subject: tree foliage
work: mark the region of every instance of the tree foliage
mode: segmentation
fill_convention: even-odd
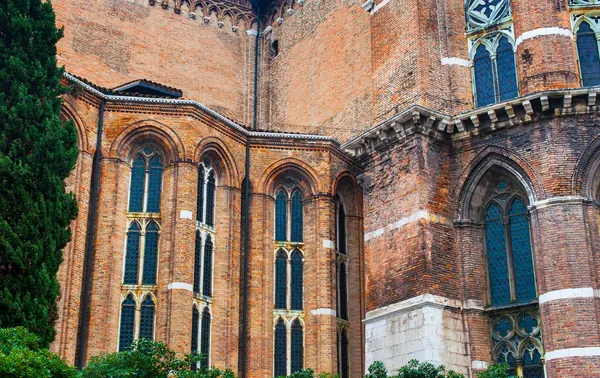
[[[435,366],[429,362],[421,363],[416,360],[411,360],[408,364],[400,368],[397,375],[389,376],[387,370],[382,362],[378,361],[374,362],[369,368],[369,372],[365,378],[443,378],[464,378],[464,376],[451,370],[447,371],[443,365],[439,366]]]
[[[59,286],[56,275],[62,256],[62,250],[70,239],[69,223],[76,217],[76,203],[72,195],[65,193],[64,182],[77,160],[77,135],[72,123],[63,124],[59,118],[63,88],[60,83],[63,71],[57,67],[56,44],[63,32],[56,28],[53,10],[49,1],[35,0],[2,0],[0,4],[0,327],[24,326],[41,337],[41,346],[48,346],[55,336],[53,325],[57,315],[56,299],[59,293]]]
[[[518,378],[509,374],[508,371],[510,368],[510,366],[506,364],[495,364],[490,366],[484,371],[477,374],[477,378]]]

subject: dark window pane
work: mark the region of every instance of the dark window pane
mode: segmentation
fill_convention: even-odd
[[[544,371],[543,367],[541,363],[541,355],[537,349],[529,350],[531,349],[526,349],[524,353],[523,360],[523,378],[544,378]]]
[[[274,359],[274,377],[287,376],[287,333],[285,323],[280,317],[276,324],[275,331]]]
[[[509,41],[507,37],[502,37],[500,40],[497,52],[497,67],[500,95],[500,100],[502,101],[518,97],[518,89],[515,60],[515,57],[512,44]]]
[[[302,254],[297,250],[292,253],[291,266],[291,310],[302,310],[303,306],[303,267]]]
[[[276,261],[275,284],[275,309],[286,309],[286,298],[287,276],[287,257],[285,251],[278,251]]]
[[[510,232],[512,249],[517,300],[520,303],[529,303],[536,299],[536,291],[531,247],[529,223],[527,217],[527,210],[523,202],[517,199],[513,203],[510,212]]]
[[[297,372],[303,370],[303,329],[301,324],[299,320],[295,319],[292,325],[291,334],[291,373]]]
[[[149,340],[153,340],[154,320],[154,303],[148,294],[142,303],[141,309],[140,326],[140,330],[139,334],[140,338],[144,338]]]
[[[303,242],[303,208],[302,197],[299,191],[296,191],[292,196],[291,209],[292,215],[291,242]]]
[[[204,186],[205,174],[203,166],[199,166],[198,171],[198,178],[197,201],[197,215],[196,219],[200,222],[204,222],[203,214],[204,198]]]
[[[499,348],[498,353],[496,357],[496,361],[499,363],[507,364],[511,367],[508,371],[509,375],[514,376],[512,375],[516,376],[516,360],[512,352],[512,351],[509,350],[507,346],[501,346],[503,347]]]
[[[208,178],[206,192],[206,224],[210,226],[214,226],[214,219],[216,182],[215,179],[214,171],[211,171]]]
[[[135,302],[132,295],[130,293],[122,304],[120,325],[119,346],[119,350],[121,351],[129,349],[134,339],[134,328],[135,306]]]
[[[207,235],[204,251],[203,279],[203,295],[208,297],[212,297],[212,273],[213,265],[212,267],[213,249],[213,243],[211,237]]]
[[[156,285],[157,265],[158,243],[158,227],[155,222],[151,222],[146,229],[144,255],[144,261],[142,283],[145,285]]]
[[[505,231],[500,210],[497,205],[493,204],[488,209],[486,216],[486,227],[485,231],[488,266],[489,281],[491,294],[491,301],[493,306],[504,305],[510,304],[511,300],[507,258],[506,254]]]
[[[587,22],[582,22],[577,33],[577,45],[583,86],[591,86],[600,85],[600,58],[598,48],[598,42],[595,35],[590,26]]]
[[[475,86],[477,97],[477,106],[480,107],[495,103],[495,93],[494,82],[491,59],[488,51],[484,45],[481,45],[477,48],[473,63],[474,64]]]
[[[191,352],[199,352],[198,345],[198,329],[199,317],[198,310],[194,307],[192,310],[192,327],[191,348]]]
[[[133,222],[128,230],[127,239],[127,243],[125,259],[125,269],[123,282],[126,284],[138,284],[138,271],[140,239],[140,228],[138,222]]]
[[[202,314],[201,337],[201,352],[204,358],[201,363],[201,366],[208,368],[209,364],[210,346],[211,321],[211,316],[208,308],[205,308]]]
[[[339,365],[339,374],[340,378],[349,378],[349,364],[348,338],[346,330],[342,330],[340,337],[339,346],[339,352],[338,352],[340,360]]]
[[[150,166],[149,178],[148,193],[147,208],[147,212],[154,213],[160,213],[160,206],[162,183],[162,170],[163,170],[161,161],[159,157],[155,156],[152,160]]]
[[[200,294],[200,279],[201,275],[202,241],[201,235],[199,231],[196,232],[195,247],[194,273],[193,290],[195,294]]]
[[[338,218],[338,236],[337,240],[338,244],[338,251],[343,254],[346,254],[346,215],[344,206],[341,203],[339,207]]]
[[[341,319],[348,320],[348,315],[347,292],[347,284],[346,267],[344,263],[341,263],[339,269],[339,288],[340,298],[339,302],[340,308],[340,312],[339,316]]]
[[[275,223],[276,231],[276,241],[287,241],[287,196],[283,190],[278,193],[276,200],[276,225]]]
[[[129,208],[129,212],[143,212],[143,203],[145,180],[145,162],[142,156],[138,156],[134,162],[132,169],[130,189]]]

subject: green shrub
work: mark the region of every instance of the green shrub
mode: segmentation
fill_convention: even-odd
[[[443,365],[437,367],[430,363],[420,363],[416,360],[411,360],[408,364],[399,369],[398,374],[390,377],[389,378],[464,378],[464,376],[453,371],[446,371],[446,369]],[[382,362],[376,360],[369,368],[369,374],[366,375],[366,378],[388,378],[388,375],[387,370]]]
[[[11,328],[0,329],[0,377],[13,378],[27,377],[44,378],[75,378],[78,374],[74,368],[69,366],[56,355],[46,349],[40,348],[41,343],[40,338],[23,327]]]
[[[289,378],[336,378],[339,376],[328,373],[321,373],[317,375],[315,375],[315,373],[313,369],[305,369],[294,373],[289,376]]]
[[[488,367],[488,369],[477,374],[477,378],[516,378],[515,376],[509,375],[508,371],[510,366],[506,364],[495,364]]]

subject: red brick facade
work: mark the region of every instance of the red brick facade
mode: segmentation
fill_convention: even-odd
[[[247,0],[63,0],[53,2],[59,24],[65,27],[65,38],[59,43],[59,60],[66,68],[65,83],[74,87],[65,97],[63,118],[73,120],[79,131],[80,157],[66,186],[77,195],[80,212],[58,276],[62,289],[54,350],[69,363],[118,348],[122,301],[131,292],[138,302],[149,292],[155,299],[154,336],[179,352],[191,351],[192,305],[211,310],[210,364],[240,372],[244,296],[248,300],[246,365],[249,378],[274,376],[274,328],[280,317],[289,326],[298,318],[303,327],[303,365],[319,372],[339,372],[341,335],[348,332],[349,378],[361,377],[372,358],[398,363],[410,355],[450,366],[471,377],[494,360],[491,319],[506,309],[491,308],[483,212],[498,177],[505,177],[527,206],[538,299],[518,311],[539,312],[545,377],[600,377],[600,257],[600,167],[600,144],[596,88],[582,88],[574,26],[578,15],[600,9],[571,6],[569,0],[545,1],[511,0],[511,13],[497,28],[466,30],[464,0],[303,0],[274,1],[261,21],[257,112],[258,130],[249,130],[254,114],[254,50],[256,38],[256,12]],[[515,52],[518,97],[481,108],[474,108],[473,50],[482,37],[498,32],[510,36]],[[193,291],[198,177],[198,167],[206,158],[216,170],[215,227],[201,228],[214,238],[212,298],[204,298]],[[142,216],[149,216],[160,225],[157,282],[150,288],[123,285],[128,224]],[[128,213],[134,153],[150,142],[164,155],[160,212],[152,215]],[[275,255],[279,249],[303,252],[303,310],[275,310]],[[275,199],[277,190],[291,183],[303,194],[303,241],[275,242]],[[125,94],[111,89],[140,78],[183,91],[183,99]],[[243,199],[247,142],[250,147],[248,256],[244,256]],[[339,318],[339,270],[346,265],[349,319]],[[347,254],[340,254],[336,228],[340,202],[346,210]],[[98,174],[97,201],[93,201],[92,175]],[[84,261],[92,267],[86,282]],[[246,259],[248,282],[242,285]],[[89,225],[91,207],[98,211]],[[82,320],[82,306],[86,306],[88,317]],[[90,300],[84,301],[85,281]],[[103,133],[98,135],[101,112]]]

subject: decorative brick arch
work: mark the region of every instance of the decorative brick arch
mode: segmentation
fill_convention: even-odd
[[[207,155],[215,162],[216,170],[222,184],[239,188],[241,187],[242,179],[240,177],[236,162],[227,146],[218,138],[214,137],[207,137],[202,139],[201,139],[194,153],[194,161],[199,162],[201,161],[202,157]]]
[[[63,101],[60,113],[61,117],[67,120],[72,120],[77,130],[78,138],[78,147],[80,151],[84,151],[89,152],[89,146],[88,142],[87,135],[84,123],[82,119],[78,113],[70,103]]]
[[[266,194],[273,194],[278,184],[278,180],[284,176],[291,176],[297,179],[302,183],[305,195],[324,193],[323,184],[318,178],[318,174],[307,164],[299,159],[291,158],[287,158],[278,161],[272,164],[264,171],[259,180],[256,188]]]
[[[355,177],[348,171],[344,171],[336,177],[333,183],[333,195],[339,195],[343,202],[347,215],[363,217],[362,216],[363,209],[362,202],[361,190]]]
[[[112,143],[109,150],[109,157],[127,160],[132,150],[141,144],[146,141],[153,141],[160,145],[164,150],[166,156],[167,162],[171,162],[186,158],[185,149],[182,142],[175,132],[165,125],[159,122],[151,120],[142,120],[134,123],[124,128],[115,139]]]
[[[461,175],[459,179],[453,195],[458,204],[457,215],[457,219],[473,219],[472,199],[481,180],[491,169],[498,168],[506,172],[514,178],[523,188],[530,204],[534,203],[539,199],[545,198],[545,190],[538,180],[532,167],[528,164],[519,156],[513,152],[501,147],[495,146],[489,146],[479,153],[467,166]]]
[[[597,136],[585,149],[579,158],[576,165],[572,180],[572,189],[573,195],[579,195],[588,198],[598,200],[597,192],[600,187],[600,136]]]

